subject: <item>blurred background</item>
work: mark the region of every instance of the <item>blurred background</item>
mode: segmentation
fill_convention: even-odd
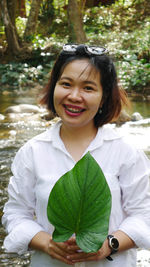
[[[10,167],[16,151],[30,138],[42,132],[50,126],[56,119],[42,107],[38,105],[40,94],[48,79],[51,68],[57,55],[62,48],[64,43],[85,43],[89,45],[105,46],[108,50],[116,65],[120,83],[128,94],[131,101],[131,109],[125,110],[117,122],[112,125],[114,128],[118,128],[128,136],[129,140],[139,148],[144,150],[150,159],[150,45],[150,0],[59,0],[1,0],[0,3],[0,219],[1,217],[4,204],[8,199],[7,188],[11,172]],[[3,246],[5,232],[0,222],[0,266],[3,267],[29,266],[30,258],[29,252],[22,256],[5,252]],[[139,250],[138,252],[137,267],[146,267],[150,266],[150,251]]]

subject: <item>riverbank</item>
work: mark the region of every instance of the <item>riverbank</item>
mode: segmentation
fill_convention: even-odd
[[[134,91],[132,91],[128,93],[127,93],[129,97],[131,100],[132,101],[149,101],[150,103],[150,89],[145,90],[144,92],[144,89],[142,93],[138,93]]]

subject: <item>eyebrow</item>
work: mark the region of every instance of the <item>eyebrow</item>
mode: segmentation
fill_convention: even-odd
[[[88,84],[90,84],[96,86],[98,85],[94,82],[89,80],[86,80],[82,83]],[[73,81],[73,79],[69,77],[65,76],[62,77],[58,80],[68,79],[66,80]]]
[[[61,76],[59,80],[68,79],[66,80],[72,81],[74,80],[66,76],[63,76],[62,78]]]

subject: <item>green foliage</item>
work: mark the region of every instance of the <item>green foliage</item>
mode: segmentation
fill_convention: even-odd
[[[52,1],[44,0],[41,6],[39,17],[40,22],[39,25],[38,32],[46,36],[50,34],[52,36],[51,37],[55,35],[60,39],[69,34],[68,30],[68,26],[67,13],[65,8],[67,1],[61,0],[63,1],[58,1],[50,0]]]
[[[116,61],[120,80],[124,88],[129,91],[133,90],[142,91],[149,86],[150,82],[149,72],[150,48],[149,49],[150,37],[150,31],[149,0],[118,0],[112,5],[89,8],[85,9],[84,14],[84,27],[88,40],[88,44],[101,45],[106,46],[110,52],[110,54]],[[28,71],[23,74],[27,77],[25,78],[21,78],[24,82],[20,84],[26,85],[25,81],[31,80],[36,80],[46,72],[50,62],[60,49],[63,43],[67,43],[69,40],[69,35],[66,4],[69,2],[66,0],[57,1],[59,0],[44,0],[42,3],[39,18],[38,30],[36,35],[30,36],[27,38],[32,42],[33,56],[31,60],[26,60],[29,67],[29,74],[31,66],[37,68],[39,61],[43,68],[42,75],[33,75],[35,78],[29,76]],[[0,70],[0,83],[4,81],[9,84],[19,84],[18,79],[20,80],[20,72],[16,76],[16,81],[13,81],[13,74],[5,73],[5,76],[2,70],[4,67],[3,65]],[[19,34],[20,40],[23,38],[23,34],[25,29],[26,19],[18,17],[16,20],[17,30]],[[0,48],[6,48],[6,43],[3,24],[1,22],[0,27],[0,33],[1,39],[0,44]],[[26,7],[29,13],[31,2],[30,0],[26,0]],[[16,73],[20,68],[20,66],[16,64]],[[9,69],[8,65],[5,67]],[[10,69],[12,64],[10,63]]]
[[[126,0],[124,1],[120,0],[113,5],[106,7],[102,6],[99,8],[95,7],[86,11],[84,18],[86,31],[91,44],[103,45],[107,47],[110,52],[110,55],[116,60],[119,76],[121,83],[125,89],[129,91],[134,90],[143,92],[144,88],[149,87],[150,79],[150,67],[149,63],[150,57],[150,50],[149,46],[150,40],[150,19],[148,15],[149,13],[149,2],[142,0],[138,1]]]
[[[25,30],[27,19],[28,18],[23,18],[18,16],[16,19],[16,25],[17,31],[20,37],[24,37],[23,36]]]
[[[0,26],[0,35],[3,35],[5,32],[4,26]]]
[[[9,64],[0,64],[0,84],[4,85],[5,84],[9,85],[11,89],[20,88],[18,89],[24,88],[29,85],[36,82],[43,82],[51,66],[50,64],[48,65],[47,63],[47,68],[43,69],[43,66],[41,65],[36,66],[38,67],[34,67],[26,63],[11,63]]]
[[[7,85],[7,90],[12,90],[17,88],[21,88],[25,89],[28,86],[34,83],[41,83],[46,82],[49,73],[54,61],[56,53],[59,52],[60,48],[62,44],[59,39],[57,39],[55,35],[49,38],[45,37],[44,39],[39,33],[38,35],[32,36],[31,37],[33,45],[33,50],[31,59],[26,60],[26,63],[11,62],[7,64],[0,64],[0,85]],[[50,46],[52,47],[51,51],[45,51],[45,46]]]
[[[48,1],[47,0],[43,1],[43,2],[40,9],[40,16],[41,16],[43,20],[52,19],[54,18],[55,11],[53,3],[53,0]]]
[[[46,40],[47,39],[43,37],[39,34],[35,34],[37,35],[32,36],[32,41],[33,47],[35,50],[40,48],[42,50],[45,46]]]
[[[103,173],[97,162],[95,160],[88,152],[81,160],[77,162],[73,169],[64,174],[56,183],[53,188],[50,194],[48,202],[47,211],[48,219],[55,227],[53,234],[53,240],[57,242],[62,242],[67,240],[75,233],[76,237],[76,241],[79,247],[85,252],[96,252],[102,245],[108,233],[109,221],[110,214],[111,208],[111,195],[110,190]]]
[[[59,39],[67,38],[65,37],[69,36],[68,23],[66,11],[61,8],[59,9],[55,9],[55,13],[54,14],[52,18],[52,16],[48,16],[47,20],[46,17],[40,16],[40,21],[41,23],[39,24],[38,31],[40,33],[44,36],[50,35],[51,37],[55,35]]]
[[[115,18],[113,13],[102,6],[100,7],[94,7],[90,9],[87,9],[84,16],[85,29],[87,33],[89,33],[92,38],[91,34],[97,33],[101,33],[113,27]]]
[[[31,5],[32,0],[25,0],[26,10],[27,16],[28,16],[30,11]]]
[[[55,8],[57,9],[62,7],[68,4],[68,0],[53,0]]]
[[[136,56],[132,55],[133,56],[129,55],[127,59],[123,61],[119,61],[118,64],[118,68],[119,76],[121,83],[126,90],[130,91],[134,89],[138,92],[142,92],[143,88],[145,88],[148,84],[150,80],[150,63],[145,62],[145,60],[144,59],[138,60]]]

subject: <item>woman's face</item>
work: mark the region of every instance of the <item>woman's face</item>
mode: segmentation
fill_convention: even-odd
[[[94,125],[94,118],[98,110],[101,105],[102,95],[102,87],[100,83],[100,73],[89,63],[88,59],[84,59],[80,60],[75,60],[69,63],[64,69],[55,87],[54,94],[54,106],[57,114],[62,120],[63,124],[72,127],[80,127]]]

